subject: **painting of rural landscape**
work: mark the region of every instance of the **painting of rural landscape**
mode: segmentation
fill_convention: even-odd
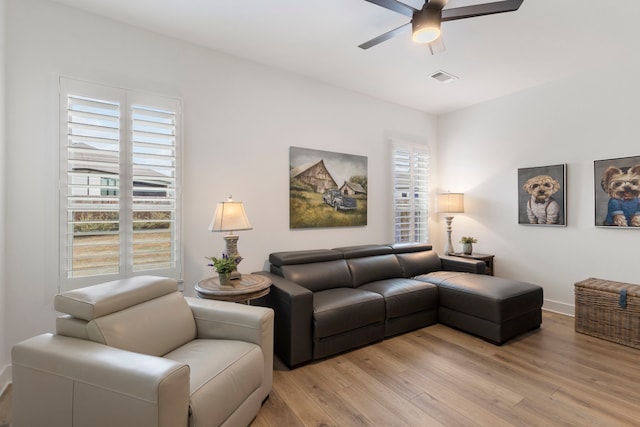
[[[355,155],[337,153],[296,147],[290,147],[290,228],[335,227],[363,226],[367,225],[367,157]]]

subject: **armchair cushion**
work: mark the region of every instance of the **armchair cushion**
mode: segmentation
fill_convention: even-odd
[[[264,373],[263,364],[263,354],[259,347],[247,342],[232,340],[195,340],[166,355],[165,358],[191,366],[190,405],[194,424],[218,426],[223,424],[243,403],[248,397],[253,395],[253,414],[259,410],[262,399],[259,393]],[[202,357],[207,354],[212,356],[207,363],[201,363]]]
[[[193,315],[183,296],[178,291],[136,305],[123,310],[94,319],[87,324],[88,335],[91,340],[114,347],[136,352],[158,356],[162,356],[182,345],[196,338],[196,328]]]
[[[208,300],[187,297],[185,299],[192,311],[196,322],[197,332],[197,338],[201,340],[210,339],[233,340],[239,340],[257,345],[262,351],[264,371],[260,395],[262,400],[267,397],[272,387],[273,369],[274,325],[274,310],[265,307],[251,306],[222,301]]]

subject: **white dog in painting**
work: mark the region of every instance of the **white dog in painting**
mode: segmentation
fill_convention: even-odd
[[[527,213],[530,224],[557,224],[559,219],[560,207],[558,202],[551,196],[561,189],[558,181],[550,176],[546,175],[539,175],[531,178],[524,183],[523,188],[530,196],[527,205]]]

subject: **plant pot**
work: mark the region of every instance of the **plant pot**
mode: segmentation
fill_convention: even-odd
[[[231,277],[230,273],[218,273],[219,280],[220,284],[220,286],[231,286]]]
[[[463,247],[462,249],[464,254],[469,255],[471,255],[473,250],[472,243],[463,243]]]

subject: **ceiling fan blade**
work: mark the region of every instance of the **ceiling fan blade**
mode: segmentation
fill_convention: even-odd
[[[468,18],[473,17],[508,12],[514,11],[518,10],[524,0],[506,0],[494,2],[448,9],[442,10],[442,22]]]
[[[364,0],[377,5],[387,9],[401,14],[411,18],[416,10],[410,6],[395,0]]]
[[[362,49],[367,49],[383,42],[409,29],[411,24],[410,22],[383,34],[372,39],[358,46]]]
[[[442,36],[440,36],[434,41],[428,44],[429,50],[431,54],[432,55],[433,55],[444,52],[445,51],[445,47]]]

